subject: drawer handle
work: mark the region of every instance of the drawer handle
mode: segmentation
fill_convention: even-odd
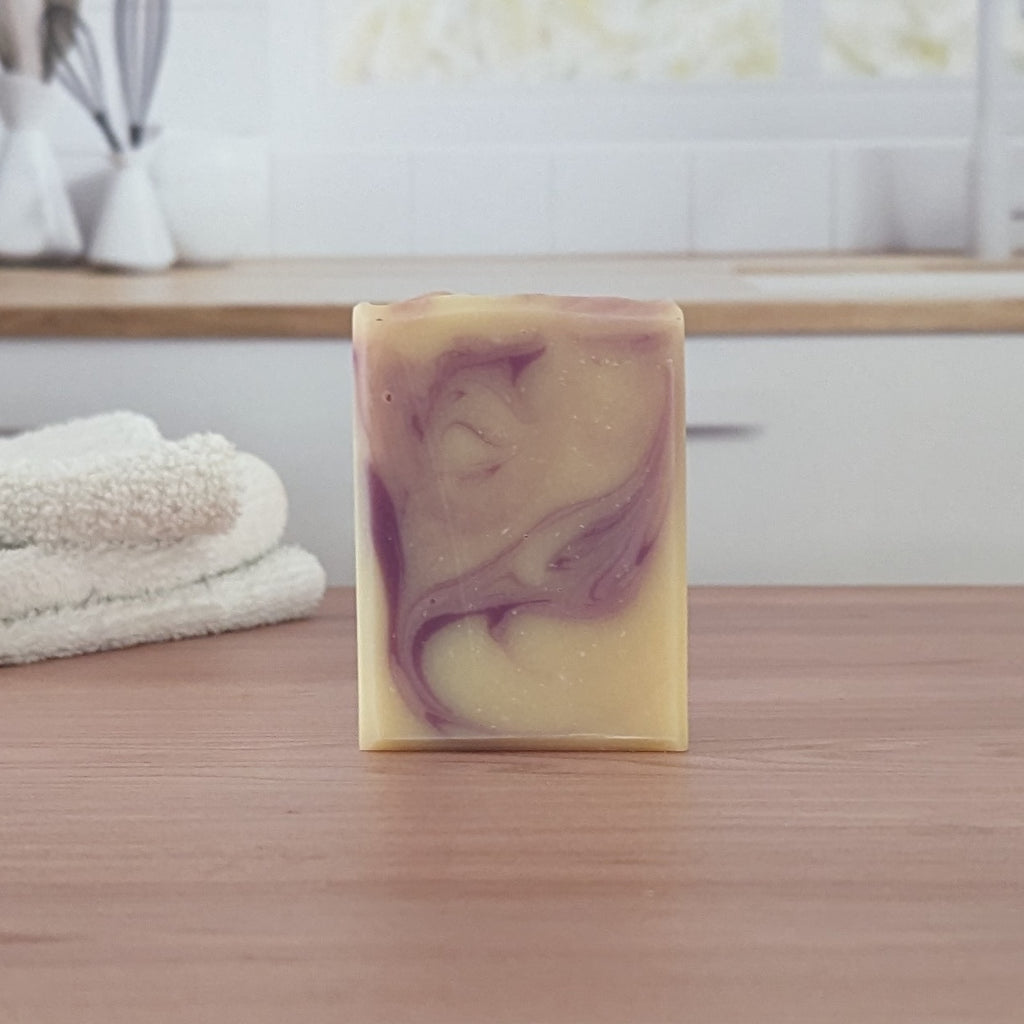
[[[718,424],[708,423],[706,424],[687,424],[686,429],[686,436],[688,440],[737,440],[751,437],[760,433],[762,428],[758,425],[737,423],[724,423]]]

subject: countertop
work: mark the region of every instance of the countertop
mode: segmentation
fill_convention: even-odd
[[[990,265],[955,256],[836,256],[737,258],[644,256],[624,257],[415,258],[247,261],[224,267],[180,268],[154,275],[116,275],[88,269],[0,268],[0,336],[14,338],[51,337],[209,337],[344,338],[350,335],[352,306],[361,300],[391,301],[434,290],[512,293],[610,294],[641,298],[674,298],[684,308],[689,335],[715,335],[1024,331],[1024,258]]]
[[[1024,588],[693,589],[691,596],[692,750],[685,754],[366,754],[356,751],[352,592],[331,591],[321,613],[306,622],[0,670],[0,1021],[30,1024],[282,1024],[408,1024],[609,1024],[704,1021],[714,1024],[916,1024],[1020,1024],[1024,989]]]

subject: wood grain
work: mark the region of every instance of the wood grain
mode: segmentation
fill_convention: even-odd
[[[824,299],[811,293],[783,298],[764,297],[746,277],[757,274],[928,273],[1023,269],[1024,259],[985,265],[955,256],[795,256],[787,257],[497,257],[485,259],[423,258],[243,261],[228,267],[180,268],[158,275],[118,275],[81,268],[0,268],[0,337],[150,337],[343,338],[350,336],[352,307],[361,300],[390,301],[430,290],[517,291],[631,295],[675,299],[685,310],[690,335],[717,335],[1024,331],[1024,296],[923,299],[894,299],[883,292],[855,300]]]
[[[0,671],[0,1020],[7,1024],[457,1022],[679,1022],[1019,1024],[1024,1003],[1024,589],[695,589],[692,594],[692,751],[683,755],[567,754],[360,754],[355,747],[353,604],[349,591],[333,592],[312,621]]]

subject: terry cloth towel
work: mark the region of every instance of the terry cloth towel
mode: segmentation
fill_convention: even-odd
[[[85,603],[0,622],[0,666],[129,646],[247,628],[303,617],[314,611],[324,594],[325,573],[315,557],[297,547],[278,547],[263,557],[229,572],[162,592],[117,599],[93,599]]]
[[[16,619],[26,615],[63,607],[81,605],[91,600],[132,597],[160,592],[225,572],[264,555],[282,540],[287,518],[287,496],[281,480],[271,467],[251,454],[237,453],[233,472],[239,483],[239,514],[232,527],[222,534],[190,536],[178,541],[135,545],[104,545],[92,548],[27,546],[13,549],[0,548],[0,621]]]
[[[121,412],[74,420],[0,441],[0,546],[123,543],[176,540],[190,535],[222,532],[231,526],[239,512],[233,445],[217,434],[197,434],[176,442],[164,440],[153,422],[137,414]]]

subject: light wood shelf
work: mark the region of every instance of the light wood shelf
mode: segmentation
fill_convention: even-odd
[[[701,258],[640,256],[627,258],[586,257],[281,260],[246,261],[220,268],[179,268],[156,275],[116,275],[84,269],[0,268],[0,336],[11,338],[54,337],[157,338],[161,337],[348,338],[353,305],[360,301],[392,301],[430,290],[493,292],[536,291],[571,294],[613,294],[676,299],[685,310],[689,335],[722,335],[1024,331],[1024,293],[984,297],[899,298],[883,287],[853,299],[823,296],[813,288],[781,297],[766,295],[750,281],[756,275],[878,274],[891,272],[928,274],[1011,269],[1024,272],[1024,259],[992,267],[952,256]]]

